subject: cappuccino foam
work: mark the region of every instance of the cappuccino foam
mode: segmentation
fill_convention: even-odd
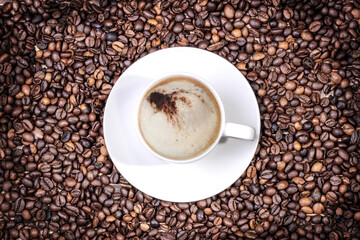
[[[220,130],[221,120],[221,116],[219,106],[215,98],[209,89],[197,80],[191,78],[179,76],[165,79],[148,91],[144,97],[139,110],[139,125],[141,133],[147,143],[154,151],[163,156],[168,158],[180,160],[188,159],[197,156],[206,150],[217,138]]]

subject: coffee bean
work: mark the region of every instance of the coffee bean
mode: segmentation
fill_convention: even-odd
[[[228,204],[230,211],[234,211],[238,208],[237,207],[235,200],[233,199],[234,198],[230,199]]]
[[[64,196],[58,195],[56,196],[55,197],[55,202],[56,206],[65,206],[66,202],[66,200]]]
[[[4,63],[9,57],[10,55],[6,53],[3,53],[0,57],[0,63]]]
[[[9,90],[10,97],[11,96],[15,96],[20,92],[20,88],[19,85],[12,85]]]
[[[96,68],[94,64],[92,63],[86,66],[86,72],[89,74],[93,74],[95,72]]]
[[[321,28],[322,25],[320,21],[316,21],[312,22],[309,26],[310,33],[311,32],[318,32]]]
[[[219,203],[217,202],[212,202],[211,205],[210,204],[212,210],[216,212],[220,211],[221,209],[221,207]]]
[[[53,182],[48,178],[43,178],[40,180],[40,184],[42,188],[46,191],[50,191],[54,186]]]
[[[201,209],[199,209],[196,214],[196,218],[197,222],[201,222],[204,220],[205,214],[204,216],[204,211]]]
[[[26,229],[22,229],[19,233],[19,235],[20,239],[29,239],[29,233]]]
[[[341,80],[342,80],[341,76],[337,73],[336,72],[332,72],[330,75],[330,79],[332,83],[336,84],[340,84]]]
[[[220,217],[216,217],[213,222],[215,226],[218,226],[222,224],[222,219]]]
[[[44,173],[50,172],[51,170],[51,166],[48,164],[45,164],[41,165],[39,170]]]
[[[225,217],[223,220],[224,225],[228,227],[232,227],[234,223],[232,219]]]
[[[59,53],[57,52],[52,52],[51,57],[51,59],[55,62],[59,62],[61,58],[60,57]]]
[[[20,58],[17,62],[18,66],[22,68],[27,68],[29,65],[28,61],[26,59]]]
[[[288,186],[289,185],[287,181],[281,181],[277,183],[276,187],[278,190],[282,190],[287,188]]]
[[[354,213],[353,217],[355,221],[360,221],[360,211],[359,211],[355,213]]]
[[[257,61],[262,59],[265,58],[265,54],[261,53],[255,53],[253,56],[253,60]]]
[[[22,122],[23,126],[25,130],[30,132],[31,131],[32,131],[34,127],[33,123],[29,120],[28,119],[24,119]]]
[[[341,178],[337,176],[332,176],[330,179],[331,184],[335,186],[337,186],[341,184],[342,182]]]
[[[42,157],[42,160],[45,162],[50,162],[54,160],[55,156],[50,152],[46,152]]]
[[[112,43],[112,47],[115,51],[119,52],[123,51],[122,50],[125,46],[122,42],[118,41],[116,41]]]
[[[70,216],[74,216],[74,217],[78,215],[80,212],[78,208],[74,206],[70,205],[66,205],[65,208],[66,213],[70,215]]]
[[[87,35],[83,32],[77,32],[74,37],[75,41],[81,41],[85,40],[86,36]]]
[[[222,48],[223,46],[224,48],[225,42],[221,41],[217,43],[215,43],[207,47],[206,49],[210,51],[216,51]]]
[[[280,67],[281,72],[285,74],[289,74],[291,72],[291,68],[289,64],[285,63],[286,64],[282,64]]]
[[[313,40],[313,36],[310,32],[306,31],[303,31],[301,34],[301,38],[306,41],[310,41]]]
[[[67,177],[65,180],[65,184],[69,187],[74,187],[76,185],[76,181],[72,178],[71,177]]]
[[[100,54],[99,57],[99,61],[100,65],[104,66],[108,66],[107,65],[109,61],[106,55],[104,54]]]
[[[176,238],[174,234],[170,233],[167,233],[165,232],[160,234],[160,239],[163,240],[175,240]]]
[[[114,32],[110,32],[106,34],[106,40],[113,42],[117,40],[118,37],[116,33]]]
[[[104,75],[104,72],[100,69],[96,69],[94,73],[94,78],[98,80],[99,80],[103,79]]]
[[[273,176],[273,174],[271,170],[264,170],[261,175],[261,179],[262,178],[266,180],[268,180],[272,178]]]
[[[323,165],[321,162],[317,162],[312,166],[311,171],[314,172],[321,172]]]
[[[253,18],[251,18],[249,22],[250,26],[257,29],[260,28],[261,24],[260,20]]]
[[[227,4],[226,6],[225,4],[224,11],[225,17],[229,18],[230,19],[234,18],[235,14],[235,11],[233,7],[229,4]]]
[[[314,213],[317,214],[322,214],[324,210],[324,206],[320,203],[315,203],[313,206]]]
[[[95,43],[95,41],[94,37],[88,36],[90,37],[86,37],[85,42],[85,44],[86,46],[92,48],[90,47],[94,47]]]
[[[31,133],[27,132],[23,133],[22,136],[23,140],[30,143],[34,142],[35,138],[34,137]]]
[[[22,212],[25,208],[25,200],[21,198],[19,198],[15,201],[14,206],[14,210],[17,212]]]

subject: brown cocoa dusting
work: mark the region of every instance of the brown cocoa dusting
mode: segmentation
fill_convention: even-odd
[[[205,104],[205,101],[203,97],[199,94],[195,94],[201,101],[201,102]]]
[[[155,105],[156,110],[161,111],[163,111],[168,117],[172,118],[172,115],[175,115],[177,112],[176,103],[174,99],[171,98],[173,98],[173,94],[165,94],[157,92],[152,92],[149,97],[148,99],[150,103]]]
[[[167,119],[172,125],[177,127],[177,128],[181,129],[181,122],[179,118],[177,109],[176,105],[176,101],[179,100],[191,107],[191,101],[186,98],[187,97],[181,96],[182,95],[178,96],[180,94],[185,92],[187,92],[181,89],[182,90],[175,91],[167,94],[163,91],[161,92],[157,90],[152,92],[151,92],[147,99],[150,103],[153,108],[157,111],[161,111],[166,115]]]
[[[190,101],[184,97],[182,95],[179,99],[190,107],[191,107],[191,101]]]

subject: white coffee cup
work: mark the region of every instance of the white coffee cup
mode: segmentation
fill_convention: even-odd
[[[246,140],[252,141],[255,137],[255,129],[252,127],[236,123],[226,122],[226,116],[223,104],[218,94],[213,87],[204,80],[198,77],[195,77],[188,74],[177,74],[175,75],[167,76],[151,83],[145,90],[141,96],[138,104],[137,115],[137,133],[142,143],[148,151],[158,158],[171,163],[187,163],[192,162],[198,160],[202,158],[211,152],[216,146],[219,142],[222,137],[228,137]],[[140,112],[141,106],[146,96],[149,92],[155,86],[169,78],[177,77],[178,76],[183,77],[187,77],[199,82],[207,88],[211,92],[215,99],[219,108],[220,114],[220,127],[216,136],[211,144],[203,151],[197,155],[189,158],[180,160],[165,156],[162,154],[160,154],[151,147],[148,143],[144,137],[141,130],[140,123]]]

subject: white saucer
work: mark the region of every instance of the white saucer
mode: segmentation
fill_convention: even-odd
[[[259,139],[260,127],[260,116],[257,101],[252,89],[242,74],[229,62],[219,56],[207,51],[194,48],[177,47],[157,51],[140,59],[130,66],[120,77],[114,86],[107,101],[104,116],[104,135],[107,148],[113,162],[121,174],[135,187],[151,196],[164,200],[176,202],[186,202],[195,201],[210,197],[222,191],[235,182],[246,169],[254,156]],[[142,145],[136,130],[136,111],[139,98],[149,83],[166,75],[171,75],[181,73],[200,77],[214,87],[222,100],[225,109],[226,121],[242,124],[254,127],[256,131],[255,140],[251,141],[227,138],[220,142],[210,154],[200,160],[187,164],[176,164],[168,163],[155,157]]]

